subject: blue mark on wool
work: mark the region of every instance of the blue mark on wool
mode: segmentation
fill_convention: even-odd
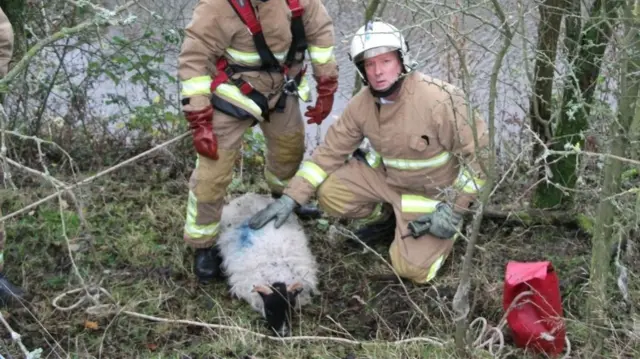
[[[248,224],[248,219],[237,229],[237,233],[239,238],[238,245],[239,249],[244,249],[249,247],[253,245],[254,231],[250,228]]]

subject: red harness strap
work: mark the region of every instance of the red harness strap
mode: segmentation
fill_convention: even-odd
[[[238,15],[242,20],[248,28],[251,34],[255,35],[263,31],[260,23],[255,15],[254,9],[249,0],[229,0],[228,2],[230,3]]]
[[[287,0],[287,4],[292,13],[291,25],[292,41],[283,66],[280,64],[267,45],[263,34],[261,25],[257,18],[250,0],[227,0],[233,9],[247,27],[253,37],[255,46],[261,60],[261,66],[250,70],[274,71],[281,73],[285,76],[285,93],[290,94],[296,90],[288,88],[297,86],[288,76],[289,69],[295,60],[296,53],[303,53],[303,58],[298,61],[304,60],[304,53],[307,48],[306,38],[302,18],[304,11],[299,0]],[[219,85],[230,80],[238,87],[243,94],[249,97],[261,107],[264,119],[268,119],[268,101],[263,95],[254,89],[252,85],[240,79],[232,79],[234,71],[225,58],[220,57],[216,64],[218,73],[211,83],[210,89],[213,93]],[[277,107],[284,107],[284,97],[282,95]],[[293,81],[299,82],[304,72],[303,70]]]
[[[292,12],[292,18],[294,18],[301,17],[304,13],[304,9],[300,4],[299,0],[287,0],[288,5],[290,9]]]

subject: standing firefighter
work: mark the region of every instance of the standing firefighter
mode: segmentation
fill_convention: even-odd
[[[303,65],[304,55],[308,51],[313,72],[317,85],[317,98],[314,106],[306,109],[307,123],[321,124],[331,111],[338,84],[338,71],[334,56],[334,30],[332,20],[320,0],[200,0],[194,11],[192,20],[186,29],[186,36],[179,58],[179,76],[182,83],[183,111],[192,131],[194,147],[197,153],[196,167],[190,178],[184,236],[187,244],[195,249],[194,272],[201,282],[207,282],[219,275],[220,258],[214,244],[217,237],[225,193],[232,178],[232,172],[240,151],[243,134],[251,125],[259,124],[265,136],[267,149],[265,177],[274,197],[279,197],[290,178],[296,173],[303,158],[305,145],[305,127],[299,107],[299,99],[309,103],[309,90]],[[299,214],[318,214],[313,208],[297,208]]]
[[[13,53],[13,49],[14,33],[10,22],[2,9],[0,7],[0,78],[2,78],[8,73],[8,66]],[[0,303],[3,304],[9,301],[13,297],[18,297],[22,296],[22,289],[18,288],[11,284],[3,274],[4,260],[4,247],[5,239],[4,222],[0,222]],[[2,214],[0,210],[0,218]]]
[[[377,21],[368,23],[357,31],[351,45],[350,55],[366,87],[352,98],[341,116],[329,129],[323,144],[316,148],[310,161],[305,161],[285,190],[283,196],[254,216],[248,224],[253,228],[259,228],[275,217],[278,227],[299,203],[304,205],[317,190],[319,204],[327,213],[362,220],[358,235],[364,242],[377,237],[394,238],[389,249],[391,262],[398,274],[417,283],[425,283],[432,280],[450,252],[462,221],[462,214],[469,209],[484,181],[477,154],[486,151],[488,139],[484,122],[465,103],[464,94],[452,85],[429,77],[413,69],[409,62],[407,45],[401,33],[392,25]],[[373,148],[366,155],[357,148],[366,136]],[[474,127],[477,134],[477,144],[474,138]]]

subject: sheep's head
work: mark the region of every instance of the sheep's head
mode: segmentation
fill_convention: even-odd
[[[264,305],[264,310],[263,315],[266,320],[268,326],[278,335],[283,337],[288,336],[290,331],[291,315],[296,303],[297,296],[302,290],[302,284],[298,282],[292,284],[288,286],[284,283],[280,282],[274,282],[270,286],[262,285],[254,286],[253,291],[258,293],[262,298]]]

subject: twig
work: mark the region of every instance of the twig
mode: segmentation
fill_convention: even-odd
[[[282,337],[270,336],[237,326],[214,324],[204,322],[182,319],[173,319],[154,316],[123,309],[116,305],[102,304],[97,304],[86,309],[86,312],[90,314],[125,314],[129,316],[157,322],[176,324],[182,324],[202,327],[212,329],[226,330],[240,332],[260,338],[283,342],[300,341],[318,341],[335,342],[354,345],[392,345],[397,346],[415,342],[427,343],[436,346],[441,347],[445,346],[448,342],[436,338],[428,337],[418,337],[388,342],[384,341],[359,341],[345,338],[318,336],[300,336]],[[78,288],[63,293],[54,299],[52,305],[57,309],[63,311],[68,311],[76,309],[89,300],[96,300],[96,294],[89,299],[85,298],[81,298],[69,307],[63,307],[58,305],[58,301],[68,294],[81,292],[85,288]],[[109,298],[113,299],[107,290],[101,287],[91,289],[92,291],[106,294]],[[105,313],[106,308],[110,309]]]
[[[619,160],[619,161],[629,163],[636,165],[640,165],[640,160],[631,159],[608,153],[601,153],[589,151],[584,151],[579,149],[575,149],[572,151],[560,151],[556,150],[546,149],[544,155],[545,157],[549,155],[583,155],[591,157],[598,157],[602,159],[606,159],[607,158]]]
[[[31,140],[42,144],[42,143],[50,145],[54,147],[61,152],[69,159],[71,168],[73,169],[73,159],[67,151],[55,142],[42,139],[38,137],[34,136],[25,135],[14,131],[2,129],[3,134],[8,134],[19,138],[25,140]]]
[[[0,134],[0,159],[2,168],[3,176],[3,183],[12,187],[15,191],[17,188],[13,183],[11,179],[11,175],[6,161],[6,153],[7,151],[5,133],[5,121],[7,117],[4,107],[2,103],[0,103],[0,131],[2,131]]]
[[[130,7],[136,4],[136,1],[130,1],[125,4],[117,7],[113,10],[106,11],[102,11],[101,14],[91,19],[89,19],[71,28],[64,28],[52,35],[37,42],[34,46],[29,49],[26,53],[4,78],[0,79],[0,89],[5,87],[19,75],[27,66],[33,57],[34,57],[46,46],[59,40],[82,32],[95,25],[103,25],[108,23],[108,16],[114,16],[119,14]]]
[[[472,224],[472,232],[467,244],[460,277],[460,281],[453,299],[452,307],[457,316],[454,320],[456,328],[455,335],[456,348],[459,355],[464,355],[467,349],[466,334],[469,329],[467,320],[470,310],[468,295],[471,283],[472,260],[483,217],[483,211],[489,200],[495,180],[494,175],[491,171],[496,161],[495,142],[495,105],[497,94],[497,84],[498,76],[503,60],[511,46],[513,34],[508,24],[500,3],[496,0],[491,0],[496,14],[504,31],[503,44],[494,62],[490,79],[489,117],[488,121],[489,141],[489,168],[485,167],[483,161],[479,161],[483,172],[487,175],[486,188],[481,192],[479,210]],[[472,126],[474,144],[478,149],[478,136],[477,129]],[[462,60],[461,65],[464,74],[463,81],[469,74],[466,64]],[[473,118],[472,114],[469,118]]]
[[[44,173],[23,165],[9,158],[5,157],[5,161],[9,164],[13,166],[23,170],[31,174],[35,175],[51,182],[56,189],[58,189],[61,187],[67,187],[67,184],[55,178],[48,173]],[[83,213],[83,207],[77,199],[75,195],[72,191],[65,191],[70,197],[75,204],[80,221],[85,228],[87,227],[87,223]]]
[[[86,184],[90,183],[96,179],[125,166],[149,154],[165,147],[190,135],[190,131],[188,131],[174,138],[156,146],[148,150],[105,170],[74,184],[61,189],[50,195],[27,206],[19,210],[4,216],[0,218],[0,222],[16,216],[38,206],[43,203],[57,197],[60,193],[68,191]]]
[[[403,289],[409,301],[413,306],[423,317],[431,326],[435,328],[433,324],[430,320],[427,314],[412,300],[407,288],[404,284],[401,278],[391,264],[387,261],[376,251],[363,242],[351,231],[343,227],[332,225],[329,229],[335,231],[344,236],[352,239],[364,246],[366,250],[370,251],[386,264],[395,276]]]
[[[25,358],[30,359],[34,359],[39,358],[42,352],[42,348],[38,348],[33,351],[29,351],[24,345],[21,340],[21,335],[13,330],[12,328],[5,319],[2,313],[0,311],[0,320],[10,334],[13,341],[17,343],[25,357]]]
[[[66,224],[64,216],[64,209],[62,205],[63,201],[59,193],[58,195],[59,205],[59,211],[61,222],[62,231],[62,235],[65,240],[70,261],[73,268],[74,272],[78,278],[88,297],[93,301],[94,305],[96,305],[99,303],[97,299],[90,295],[87,287],[84,280],[79,271],[74,259],[66,229]]]
[[[74,161],[70,154],[55,142],[44,140],[38,137],[24,135],[17,132],[2,129],[2,135],[9,134],[22,139],[35,141],[38,149],[39,157],[41,163],[46,172],[43,173],[25,166],[4,156],[3,159],[13,166],[17,167],[37,176],[42,177],[46,180],[51,181],[55,188],[67,186],[67,184],[51,176],[48,171],[44,162],[44,155],[40,146],[44,143],[52,146],[63,153],[69,161],[69,166],[75,178]],[[73,191],[67,191],[67,193],[76,207],[77,214],[83,227],[87,229],[88,225],[84,215],[84,205],[78,200]]]
[[[67,291],[54,298],[52,304],[56,309],[67,312],[78,308],[83,304],[92,300],[95,304],[85,309],[86,313],[93,315],[101,315],[112,314],[116,316],[122,314],[155,322],[190,325],[211,329],[225,330],[239,332],[260,338],[282,342],[305,341],[315,341],[334,342],[359,346],[367,346],[384,345],[398,346],[416,342],[425,343],[439,347],[443,347],[451,343],[451,340],[443,340],[431,337],[416,337],[393,341],[361,341],[338,337],[316,336],[301,336],[279,337],[262,334],[242,327],[229,325],[207,323],[205,322],[182,319],[172,319],[139,313],[114,304],[102,304],[98,302],[100,292],[104,294],[114,302],[114,299],[107,290],[101,287],[93,287],[88,290],[96,294],[88,293],[71,305],[66,307],[59,306],[58,302],[67,295],[84,291],[84,287]],[[513,300],[505,312],[497,326],[488,328],[486,318],[478,317],[470,324],[469,328],[473,327],[475,323],[481,323],[481,329],[473,344],[474,349],[479,350],[486,346],[492,355],[497,356],[504,347],[504,338],[501,330],[507,323],[506,318],[511,311],[522,303],[521,299],[534,293],[531,291],[526,291],[518,294]],[[565,337],[567,348],[564,358],[568,358],[571,352],[570,340]],[[494,354],[492,346],[497,339],[499,343],[499,350]],[[488,333],[494,334],[487,338]]]
[[[302,336],[280,337],[271,336],[255,332],[241,327],[207,323],[181,319],[171,319],[153,316],[130,311],[123,311],[121,312],[130,316],[149,320],[159,322],[191,325],[215,329],[238,331],[261,338],[277,341],[285,342],[292,341],[324,341],[355,345],[392,345],[396,346],[414,342],[420,342],[429,344],[440,347],[444,346],[447,342],[436,338],[426,337],[418,337],[388,342],[384,341],[360,341],[343,338],[319,336]]]

